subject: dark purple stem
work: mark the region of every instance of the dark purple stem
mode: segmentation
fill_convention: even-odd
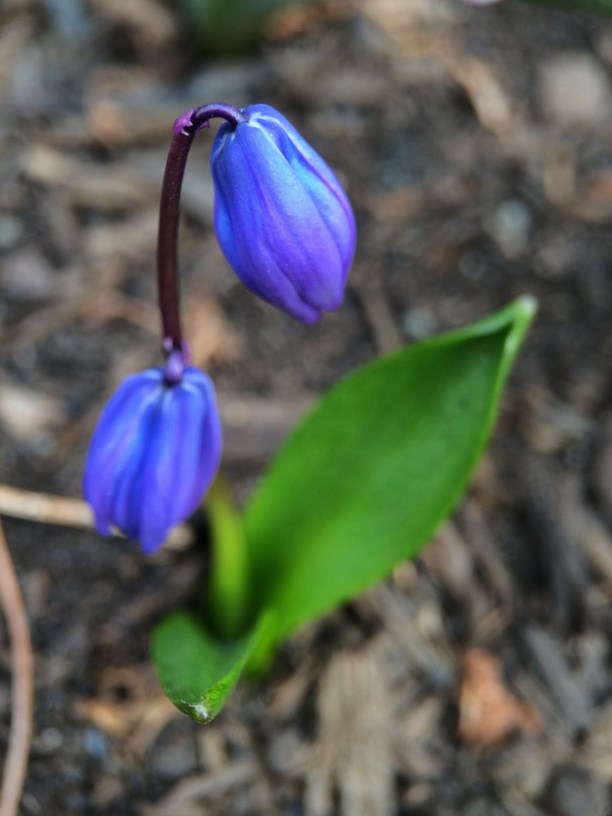
[[[181,329],[179,304],[178,257],[178,236],[180,216],[180,195],[188,153],[195,137],[200,130],[209,126],[210,119],[218,117],[225,119],[233,128],[248,120],[240,110],[224,103],[213,103],[186,112],[175,121],[164,174],[160,203],[157,254],[158,292],[163,334],[163,348],[168,360],[174,351],[184,356],[186,348]],[[177,376],[174,363],[169,381],[176,381]]]

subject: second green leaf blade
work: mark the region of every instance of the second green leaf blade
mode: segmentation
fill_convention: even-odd
[[[532,298],[522,298],[501,312],[469,328],[409,347],[365,366],[332,390],[298,428],[272,465],[246,511],[245,524],[249,544],[257,611],[272,614],[263,655],[293,629],[352,597],[389,573],[395,565],[417,553],[457,502],[482,451],[494,421],[504,381],[536,308]]]

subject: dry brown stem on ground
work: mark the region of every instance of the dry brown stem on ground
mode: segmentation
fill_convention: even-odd
[[[13,672],[11,701],[12,719],[10,737],[4,767],[0,797],[0,816],[17,816],[25,780],[33,728],[33,657],[26,610],[6,540],[0,525],[0,601],[10,636]]]

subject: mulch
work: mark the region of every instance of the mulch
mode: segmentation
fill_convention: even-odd
[[[315,397],[356,366],[396,347],[472,321],[526,292],[537,296],[541,309],[510,380],[493,440],[460,507],[417,561],[402,566],[382,585],[291,638],[260,685],[242,684],[214,724],[201,728],[175,710],[159,690],[147,651],[150,630],[164,613],[191,600],[201,580],[206,548],[187,539],[149,559],[121,539],[101,540],[89,531],[7,518],[3,524],[26,599],[35,653],[35,732],[21,812],[161,816],[216,814],[340,816],[606,816],[612,806],[612,378],[612,141],[612,23],[507,1],[482,11],[453,0],[329,0],[276,15],[257,53],[219,61],[196,53],[170,3],[12,1],[0,9],[0,481],[14,487],[77,498],[87,441],[102,405],[125,374],[159,362],[154,256],[158,198],[171,122],[185,109],[219,99],[240,106],[261,100],[277,106],[326,157],[347,187],[358,218],[359,244],[345,305],[313,328],[301,326],[253,298],[229,272],[213,237],[209,132],[201,135],[190,157],[183,202],[181,257],[184,310],[194,361],[211,372],[219,391],[226,436],[224,468],[237,500],[244,501],[278,445]],[[0,755],[4,755],[10,720],[10,649],[4,629],[0,630]]]

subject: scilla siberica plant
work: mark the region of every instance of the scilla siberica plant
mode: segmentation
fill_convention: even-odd
[[[220,103],[188,111],[175,122],[164,181],[160,211],[158,254],[159,295],[166,366],[126,378],[102,413],[89,450],[84,481],[84,494],[93,509],[97,531],[107,536],[114,525],[131,538],[139,540],[145,552],[153,553],[161,546],[170,528],[193,513],[216,475],[221,453],[221,430],[213,384],[207,375],[188,364],[188,351],[180,326],[176,261],[180,190],[187,156],[193,137],[217,115],[227,120],[216,138],[211,163],[215,185],[215,231],[229,262],[247,286],[259,296],[307,324],[317,321],[322,311],[339,307],[355,247],[355,224],[349,201],[332,171],[283,116],[267,105],[255,105],[241,110]]]
[[[212,552],[200,610],[170,614],[154,631],[153,656],[163,688],[177,707],[202,723],[214,718],[244,669],[256,674],[266,667],[277,644],[299,626],[356,595],[420,549],[458,501],[491,430],[505,379],[536,308],[533,299],[525,296],[503,310],[467,328],[407,347],[363,366],[321,398],[276,457],[242,513],[235,511],[226,491],[216,482],[208,497]],[[102,535],[117,527],[151,554],[160,547],[171,527],[194,512],[214,480],[221,454],[221,432],[213,385],[207,375],[191,366],[180,323],[177,260],[180,191],[189,149],[195,137],[215,116],[224,119],[213,146],[211,164],[215,193],[215,230],[229,264],[252,292],[308,325],[340,305],[355,246],[355,221],[347,198],[334,173],[280,113],[264,104],[238,109],[221,103],[190,110],[175,121],[162,187],[157,254],[164,365],[126,378],[105,408],[93,436],[85,468],[85,492]]]

